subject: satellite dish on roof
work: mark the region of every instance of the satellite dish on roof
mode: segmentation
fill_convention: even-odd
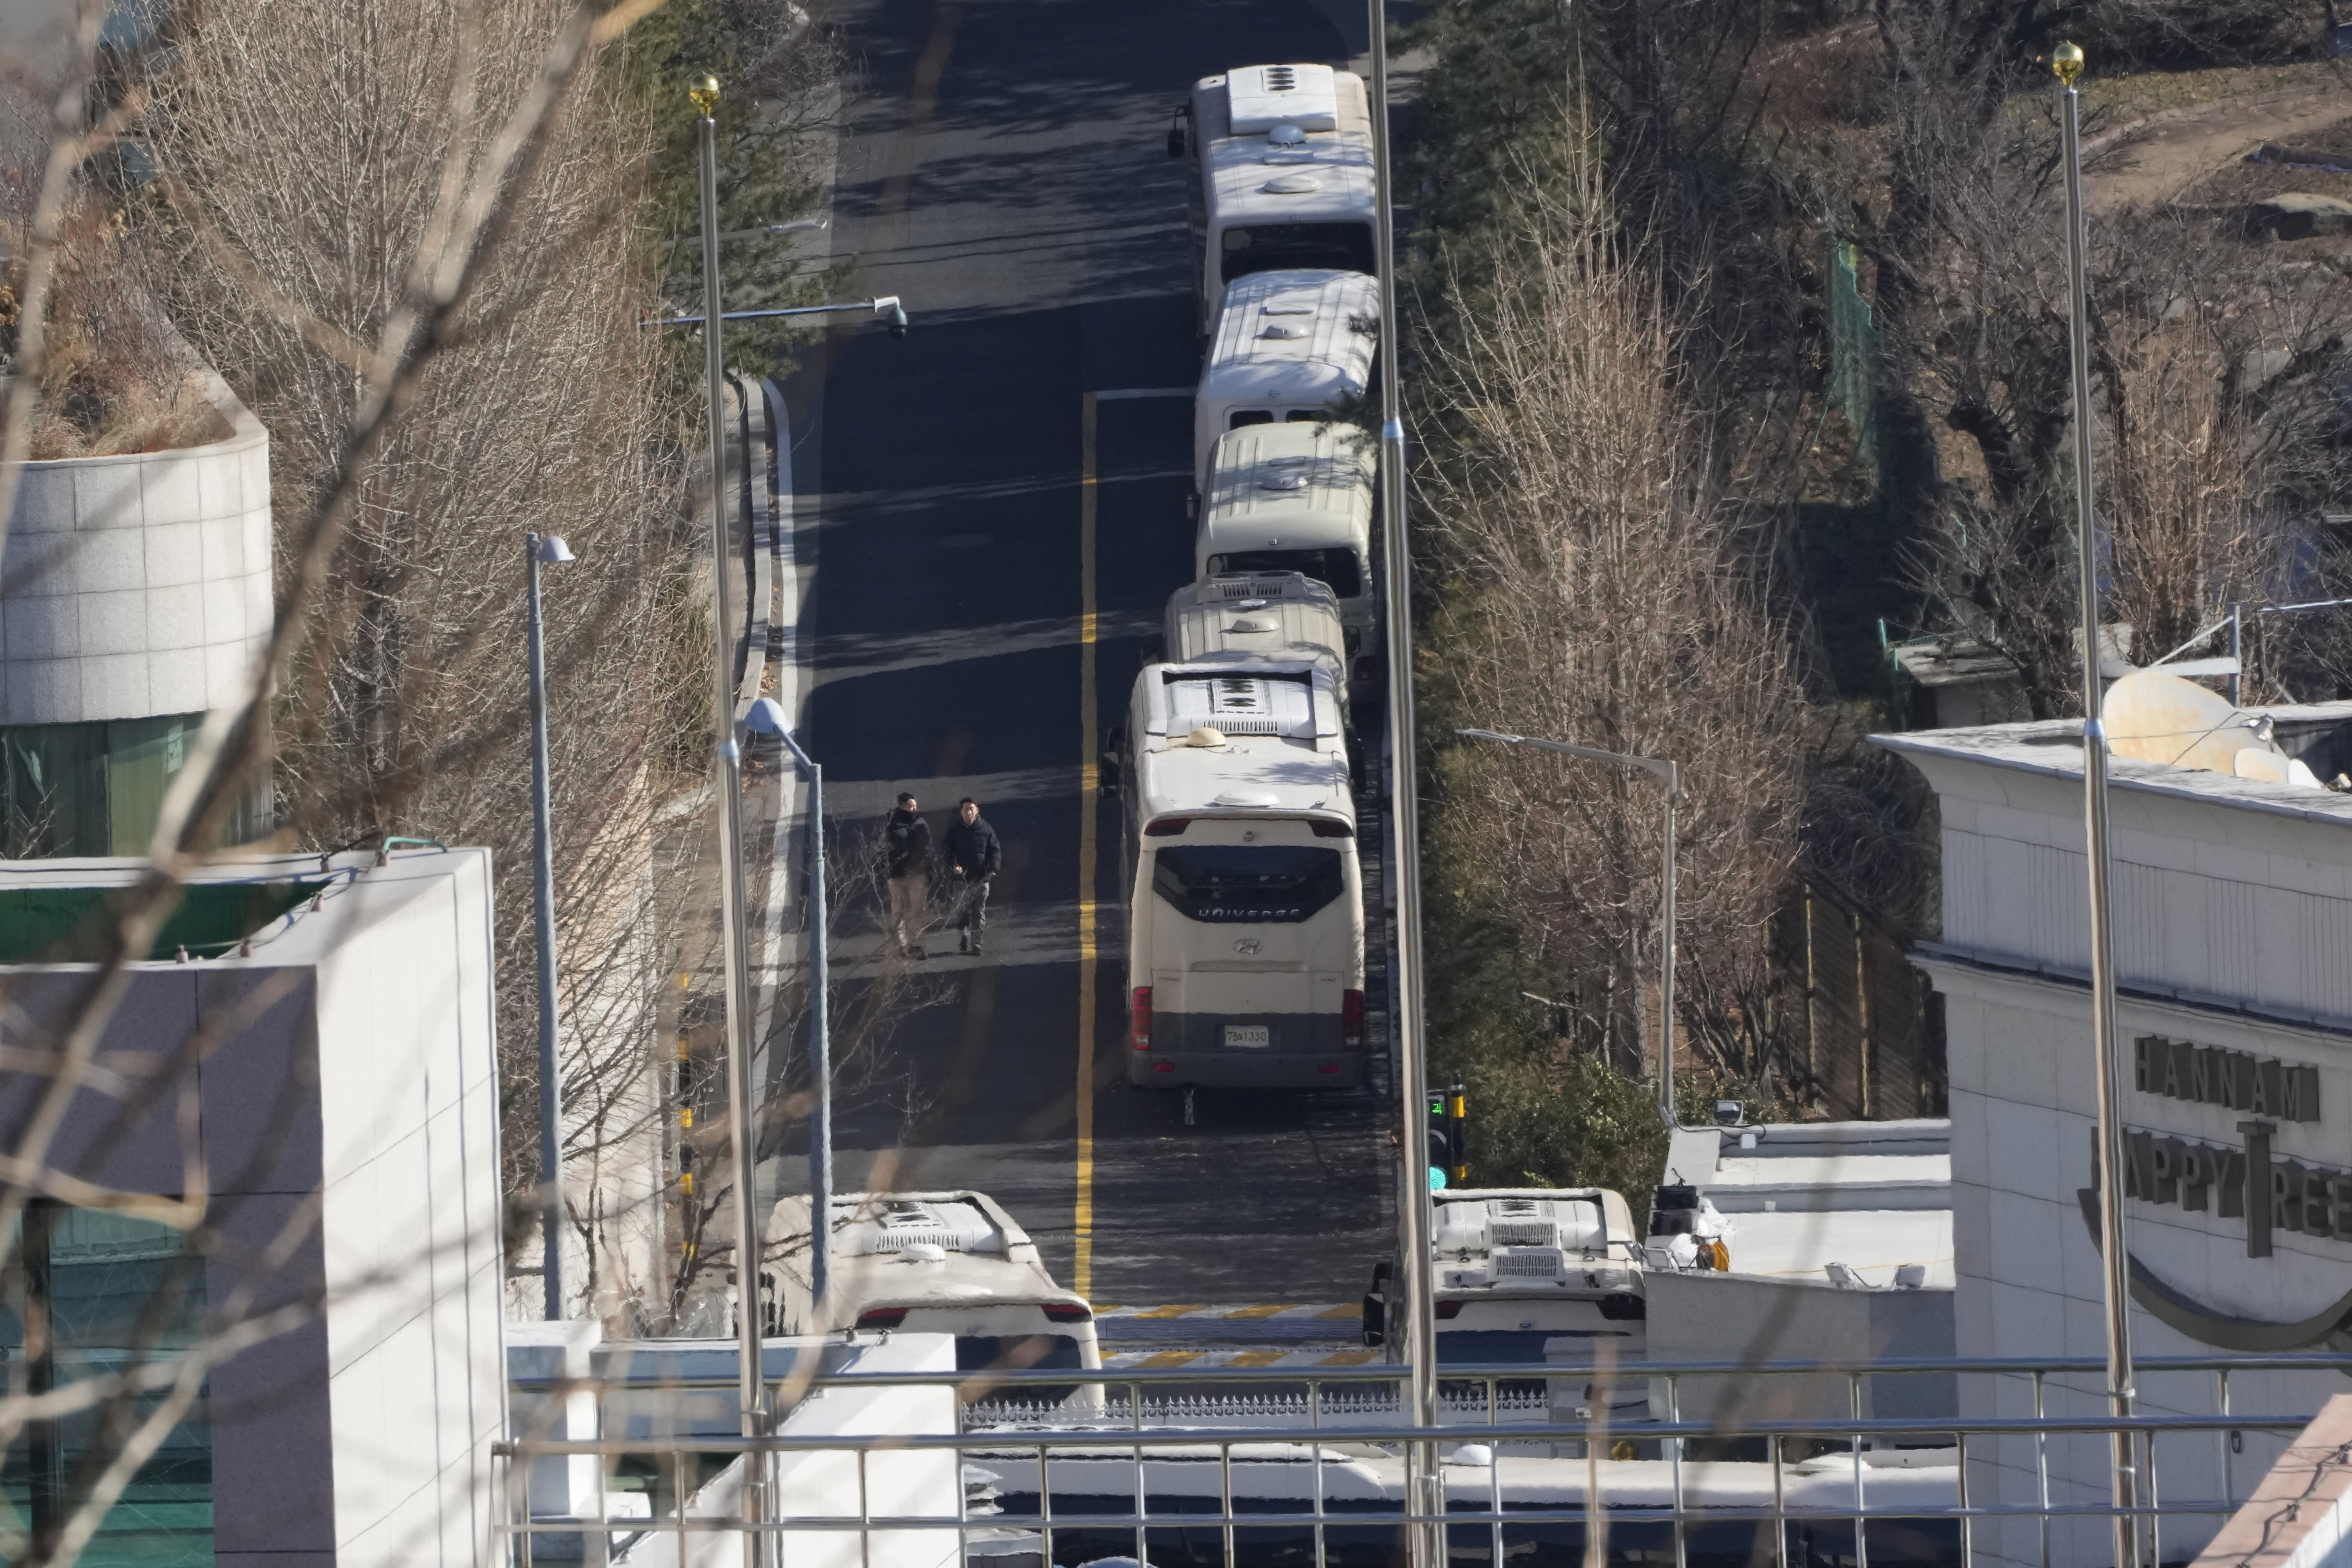
[[[2285,757],[2273,750],[2256,746],[2242,748],[2235,753],[2233,770],[2236,777],[2310,788],[2323,787],[2309,768],[2299,760]]]
[[[1303,144],[1306,140],[1306,133],[1303,128],[1290,121],[1278,121],[1268,129],[1265,138],[1269,143],[1279,146],[1296,146]]]
[[[2230,775],[2235,773],[2237,755],[2248,745],[2251,720],[2220,695],[2188,679],[2154,668],[2128,674],[2112,684],[2100,708],[2112,755]]]
[[[1187,743],[1194,747],[1213,748],[1225,745],[1228,740],[1222,731],[1213,726],[1202,725],[1192,730],[1186,737]]]

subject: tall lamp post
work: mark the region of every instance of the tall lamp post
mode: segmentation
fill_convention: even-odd
[[[763,1435],[768,1411],[761,1355],[759,1217],[755,1211],[755,1146],[753,1121],[758,1091],[751,1076],[747,953],[744,946],[740,752],[734,735],[733,623],[729,594],[730,531],[723,469],[726,450],[715,126],[719,90],[716,77],[707,79],[688,93],[698,111],[713,566],[716,594],[713,724],[718,777],[724,994],[736,1223],[735,1237],[740,1431],[745,1437]],[[759,1479],[746,1478],[743,1517],[753,1524],[764,1520],[764,1470]],[[766,1557],[763,1538],[751,1534],[748,1554],[755,1563]]]
[[[541,567],[575,559],[561,536],[527,532],[527,655],[531,733],[534,842],[534,903],[537,956],[543,1296],[545,1318],[557,1321],[565,1317],[562,1279],[562,1197],[554,916],[551,859],[551,796]]]
[[[830,1123],[829,934],[825,864],[822,766],[809,756],[792,731],[780,703],[764,696],[752,703],[745,726],[753,731],[781,739],[809,784],[808,824],[809,931],[812,991],[810,1051],[814,1105],[810,1121],[809,1173],[812,1230],[811,1251],[812,1321],[822,1326],[829,1283],[830,1215],[833,1178]]]
[[[1622,753],[1567,742],[1478,729],[1463,729],[1456,731],[1462,737],[1513,745],[1523,745],[1558,753],[1649,772],[1663,783],[1664,794],[1661,938],[1661,1018],[1659,1068],[1659,1111],[1669,1130],[1678,1125],[1672,1073],[1675,1038],[1676,900],[1676,809],[1685,797],[1678,785],[1678,764],[1671,760]]]
[[[1391,808],[1397,925],[1393,985],[1402,1151],[1422,1148],[1416,1130],[1425,1115],[1427,1078],[1423,988],[1409,541],[1407,528],[1407,468],[1402,430],[1384,0],[1368,0],[1374,182],[1381,385],[1380,475],[1389,733],[1392,771]],[[1399,1158],[1399,1267],[1406,1350],[1405,1405],[1413,1425],[1429,1429],[1438,1424],[1431,1238],[1432,1213],[1424,1155]],[[1405,1447],[1406,1510],[1426,1521],[1408,1531],[1409,1560],[1415,1568],[1443,1568],[1446,1497],[1435,1443],[1415,1442]]]
[[[2109,1402],[2115,1417],[2130,1417],[2135,1402],[2122,1183],[2123,1153],[2116,1040],[2116,995],[2112,947],[2106,741],[2100,715],[2101,694],[2098,535],[2095,510],[2087,336],[2086,244],[2081,190],[2078,78],[2084,67],[2083,50],[2069,41],[2053,50],[2053,70],[2062,83],[2065,209],[2069,268],[2081,628],[2084,804],[2088,870],[2090,978],[2098,1104],[2096,1150]],[[2114,1541],[2117,1568],[2135,1568],[2140,1560],[2140,1527],[2135,1515],[2138,1489],[2132,1434],[2119,1427],[2112,1436]]]

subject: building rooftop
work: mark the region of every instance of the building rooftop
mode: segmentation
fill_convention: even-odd
[[[1872,742],[1906,757],[1935,778],[1938,764],[1974,763],[2056,780],[2081,780],[2081,721],[2074,719],[1874,735]],[[2112,754],[2108,767],[2113,790],[2296,817],[2315,823],[2352,826],[2352,794]],[[2254,706],[2236,709],[2251,746],[2254,726],[2268,718],[2275,747],[2286,758],[2301,762],[2320,780],[2331,779],[2352,764],[2352,701],[2317,704]]]
[[[1948,1121],[1924,1119],[1889,1121],[1788,1123],[1676,1131],[1666,1162],[1667,1183],[1695,1186],[1727,1221],[1730,1271],[1735,1275],[1837,1283],[1832,1264],[1845,1265],[1867,1286],[1894,1286],[1897,1268],[1916,1264],[1925,1272],[1914,1282],[1947,1289],[1954,1284]]]

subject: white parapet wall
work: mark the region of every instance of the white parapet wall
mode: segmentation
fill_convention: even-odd
[[[67,724],[201,712],[234,704],[273,622],[272,543],[268,438],[263,426],[218,377],[205,374],[208,395],[233,431],[226,439],[184,449],[30,462],[23,467],[0,573],[0,726]]]

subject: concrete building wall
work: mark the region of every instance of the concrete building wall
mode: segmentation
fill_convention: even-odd
[[[99,1047],[129,1085],[164,1085],[151,1105],[127,1116],[117,1090],[86,1088],[76,1095],[53,1151],[57,1169],[122,1191],[175,1195],[200,1191],[224,1239],[206,1255],[206,1300],[237,1322],[290,1309],[294,1321],[215,1366],[209,1376],[215,1562],[264,1568],[490,1562],[490,1447],[503,1427],[499,1175],[488,852],[404,855],[380,868],[366,856],[288,858],[218,867],[215,877],[323,879],[321,896],[254,934],[249,956],[138,965]],[[87,967],[16,965],[4,971],[13,1011],[0,1036],[10,1046],[41,1045],[88,982]],[[0,866],[0,888],[127,882],[138,862],[81,860]],[[0,1138],[14,1139],[38,1098],[40,1077],[0,1071]]]
[[[24,466],[0,572],[0,726],[76,723],[207,711],[236,701],[255,654],[268,637],[274,616],[268,437],[260,423],[215,376],[207,376],[211,396],[234,432],[224,441],[181,450],[31,462]]]
[[[2088,1215],[2097,1097],[2087,983],[2087,880],[2079,752],[2067,725],[2021,725],[1888,739],[1937,788],[1942,820],[1943,932],[1919,957],[1944,1000],[1949,1066],[1957,1350],[1965,1357],[2105,1357],[2104,1268]],[[2124,1126],[2146,1146],[2193,1147],[2251,1161],[2262,1137],[2275,1170],[2352,1174],[2352,798],[2120,760],[2111,793]],[[2256,1226],[2223,1205],[2246,1201],[2243,1177],[2208,1180],[2193,1205],[2149,1168],[2126,1173],[2126,1247],[2145,1278],[2129,1317],[2138,1359],[2327,1347],[2326,1318],[2352,1287],[2352,1204],[2345,1226]],[[2135,1076],[2136,1042],[2147,1037],[2308,1071],[2317,1103],[2259,1110],[2184,1097]],[[1972,1443],[1970,1495],[2031,1506],[2041,1495],[2037,1464],[2046,1453],[2054,1502],[2098,1503],[2109,1490],[2108,1447],[2096,1436]],[[2249,1430],[2234,1450],[2221,1436],[2182,1436],[2158,1445],[2158,1492],[2168,1500],[2244,1496],[2283,1442]],[[2231,1372],[2231,1409],[2305,1415],[2347,1384],[2333,1373]],[[2211,1372],[2141,1372],[2138,1407],[2150,1413],[2208,1415],[2219,1407]],[[2051,1525],[2051,1563],[2101,1563],[2112,1555],[2105,1522],[2084,1518]],[[2031,1380],[1967,1379],[1962,1396],[1970,1414],[2028,1416],[2035,1411]],[[1975,1534],[1979,1554],[2021,1563],[2043,1561],[2037,1522],[1985,1521]],[[2042,1408],[2056,1416],[2104,1413],[2103,1379],[2091,1374],[2049,1380]],[[2280,724],[2331,731],[2352,722],[2352,704],[2276,710]],[[2220,1520],[2167,1524],[2165,1561],[2191,1556]]]

